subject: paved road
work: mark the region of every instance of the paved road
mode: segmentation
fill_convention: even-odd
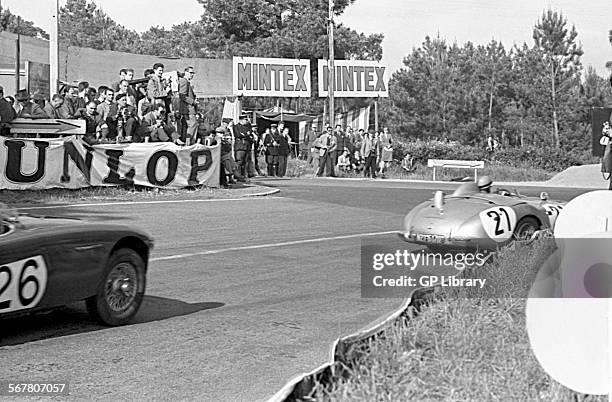
[[[399,230],[405,211],[432,195],[431,185],[410,185],[380,181],[334,181],[322,180],[272,180],[262,182],[281,189],[281,196],[247,200],[114,205],[54,209],[52,214],[126,223],[144,228],[157,239],[148,276],[147,298],[134,324],[119,328],[103,328],[92,322],[79,304],[50,314],[1,321],[0,358],[0,379],[25,380],[69,380],[73,399],[192,399],[215,401],[243,401],[264,400],[275,392],[292,376],[315,368],[327,359],[330,345],[335,338],[355,331],[398,306],[401,300],[362,299],[360,295],[359,250],[361,233],[386,243],[400,242],[393,234],[375,234]],[[569,199],[582,191],[550,189],[551,198]]]

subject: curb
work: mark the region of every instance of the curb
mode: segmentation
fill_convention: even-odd
[[[242,196],[243,198],[256,197],[261,197],[268,196],[280,193],[280,189],[277,189],[275,188],[271,190],[266,192],[251,194],[249,194]]]
[[[371,326],[352,334],[336,339],[331,346],[329,361],[310,372],[294,377],[290,380],[275,394],[267,402],[294,402],[306,400],[310,400],[317,384],[329,385],[332,381],[331,379],[353,365],[354,361],[369,350],[371,342],[380,336],[400,319],[406,319],[410,318],[410,312],[417,313],[422,305],[428,300],[435,288],[423,288],[414,290],[398,309],[388,314],[381,320]]]

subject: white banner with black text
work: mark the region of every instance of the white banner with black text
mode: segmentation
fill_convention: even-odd
[[[58,188],[76,189],[92,186],[141,185],[139,186],[178,188],[201,185],[212,187],[219,187],[220,146],[208,147],[199,144],[190,146],[179,146],[172,143],[137,143],[89,145],[76,136],[59,139],[24,139],[0,137],[0,188],[18,190]]]

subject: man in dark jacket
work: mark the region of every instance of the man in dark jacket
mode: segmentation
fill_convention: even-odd
[[[94,101],[90,101],[86,106],[85,109],[79,109],[77,112],[77,118],[85,120],[86,124],[86,130],[85,135],[83,138],[84,141],[91,145],[95,144],[99,142],[99,138],[101,134],[101,127],[105,122],[97,112],[96,110],[97,106]]]
[[[4,89],[0,85],[0,122],[5,123],[9,122],[16,118],[16,114],[15,110],[11,104],[4,97]]]
[[[264,145],[266,148],[266,154],[267,172],[268,176],[272,177],[278,175],[279,153],[279,145],[280,135],[277,128],[277,124],[272,124],[269,133],[265,134],[264,140]]]
[[[193,87],[192,82],[195,72],[193,67],[187,67],[184,71],[184,76],[180,78],[178,82],[179,102],[179,112],[180,116],[179,127],[179,132],[181,136],[181,140],[191,143],[195,143],[197,135],[198,121],[196,116],[197,110],[197,99]]]
[[[252,146],[252,142],[250,132],[251,127],[246,114],[239,117],[239,124],[233,126],[235,160],[237,164],[240,175],[245,176],[249,174],[246,170],[248,155]]]
[[[50,102],[45,105],[43,109],[49,118],[54,119],[63,119],[68,117],[63,114],[62,108],[64,101],[61,95],[55,94],[51,98]]]
[[[277,174],[279,178],[285,176],[287,167],[287,161],[290,154],[290,144],[291,138],[289,134],[289,128],[285,126],[283,130],[280,134],[278,142],[279,142],[278,153],[279,154],[278,159],[278,170]]]
[[[19,101],[18,108],[17,118],[42,119],[46,119],[49,117],[47,115],[39,105],[35,103],[30,101],[30,96],[27,90],[21,90],[14,96],[18,103]]]

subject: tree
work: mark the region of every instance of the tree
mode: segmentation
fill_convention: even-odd
[[[328,0],[277,0],[237,0],[229,3],[223,0],[197,0],[203,5],[204,13],[197,23],[199,34],[195,39],[200,45],[200,55],[209,57],[256,56],[318,59],[328,56],[328,41],[327,34]],[[378,60],[382,57],[382,35],[377,34],[366,36],[340,24],[336,28],[335,52],[338,59],[356,58]],[[335,14],[340,15],[353,0],[340,0],[335,2]]]
[[[60,40],[71,46],[87,47],[102,50],[112,50],[130,52],[134,52],[138,47],[140,38],[137,32],[128,29],[118,24],[97,7],[95,3],[84,0],[67,0],[66,5],[60,9],[59,34]]]
[[[541,63],[548,75],[549,85],[548,92],[550,96],[549,107],[551,111],[554,145],[559,149],[561,142],[559,132],[559,124],[558,111],[560,103],[566,101],[571,89],[579,79],[581,66],[580,59],[583,53],[580,45],[576,43],[577,32],[574,26],[568,31],[566,18],[559,12],[549,9],[544,12],[534,28],[533,35],[535,46],[542,54]]]
[[[14,14],[13,15],[9,9],[4,9],[0,6],[0,28],[2,31],[6,31],[22,35],[40,38],[49,39],[49,35],[42,29],[35,26],[33,22],[22,19]]]
[[[612,72],[612,61],[608,61],[607,63],[606,61],[606,67],[611,70],[611,74]],[[612,30],[610,30],[608,34],[609,41],[612,47]],[[611,76],[611,85],[612,83],[612,74]]]

